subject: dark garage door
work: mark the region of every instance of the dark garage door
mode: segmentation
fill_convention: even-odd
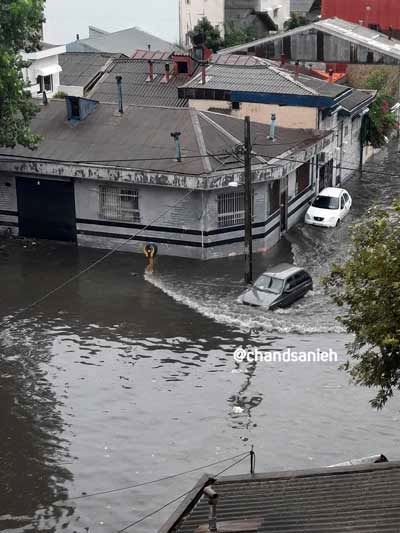
[[[42,179],[24,178],[17,178],[17,192],[20,236],[42,239],[49,239],[61,241],[76,241],[76,231],[74,187],[71,182]]]

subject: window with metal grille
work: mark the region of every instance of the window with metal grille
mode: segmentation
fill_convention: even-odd
[[[310,164],[311,163],[307,162],[296,169],[296,195],[300,193],[306,189],[309,186],[310,182]]]
[[[218,195],[218,227],[224,227],[238,225],[243,225],[245,221],[244,191],[240,192],[231,192]],[[252,218],[254,221],[254,191],[252,194]]]
[[[133,222],[140,222],[140,217],[138,191],[131,189],[105,185],[101,185],[100,188],[100,206],[99,204],[100,217],[109,220],[117,220]]]
[[[218,227],[224,227],[244,224],[245,211],[244,208],[244,192],[236,192],[236,191],[218,195]]]

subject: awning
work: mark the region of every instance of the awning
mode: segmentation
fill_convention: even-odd
[[[39,76],[43,76],[43,77],[58,73],[62,71],[61,65],[55,64],[50,66],[39,68],[35,68],[36,75]]]

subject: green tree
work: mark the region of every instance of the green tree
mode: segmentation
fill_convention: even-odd
[[[370,401],[373,407],[381,409],[396,390],[400,389],[400,201],[396,201],[390,210],[385,211],[379,208],[372,208],[363,220],[352,228],[352,247],[349,258],[345,264],[333,266],[330,276],[324,282],[328,292],[336,303],[343,309],[343,314],[337,318],[345,327],[348,333],[354,335],[354,340],[347,346],[349,359],[343,367],[349,374],[355,383],[376,389],[378,394]]]
[[[384,145],[397,125],[396,115],[390,111],[395,101],[393,97],[388,94],[387,90],[389,79],[388,73],[382,72],[373,72],[367,80],[366,89],[377,90],[377,97],[370,107],[369,113],[365,120],[365,125],[362,129],[362,138],[363,144],[371,144],[373,147],[378,148]]]
[[[250,25],[246,26],[240,25],[239,23],[231,21],[225,25],[225,30],[224,47],[227,48],[247,43],[255,40],[257,36],[255,27]]]
[[[38,143],[38,136],[32,133],[30,129],[30,122],[38,109],[31,100],[29,93],[26,89],[26,83],[23,78],[22,69],[28,65],[22,58],[20,54],[21,49],[30,52],[38,49],[40,42],[42,23],[44,19],[43,12],[45,0],[1,0],[0,5],[0,146],[13,147],[18,144],[32,148]]]
[[[213,26],[210,22],[207,17],[202,17],[190,33],[191,40],[197,36],[202,36],[203,42],[207,47],[215,52],[219,50],[223,45],[223,41],[220,30],[217,26]]]
[[[286,31],[294,29],[301,26],[307,25],[307,21],[305,17],[304,17],[295,13],[291,13],[291,15],[289,19],[284,23],[284,28]]]

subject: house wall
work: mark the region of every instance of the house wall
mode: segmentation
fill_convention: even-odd
[[[18,215],[16,187],[15,179],[13,175],[0,173],[0,234],[7,233],[14,235],[18,235]]]
[[[138,233],[137,237],[124,246],[122,250],[143,253],[144,244],[149,241],[157,244],[160,255],[176,255],[186,257],[203,258],[202,244],[202,192],[198,191],[188,195],[188,190],[157,187],[144,187],[119,184],[122,189],[132,189],[138,191],[139,197],[140,222],[136,224],[122,221],[106,220],[100,216],[100,185],[97,181],[75,179],[75,200],[77,223],[78,245],[98,248],[111,249],[125,242],[131,236]],[[141,231],[143,226],[152,225],[147,230]],[[162,214],[169,209],[168,213]]]
[[[83,87],[79,86],[60,85],[58,89],[59,92],[62,92],[70,96],[85,97]]]
[[[271,123],[271,114],[276,114],[277,121],[277,125],[281,127],[294,128],[305,128],[316,129],[318,112],[317,108],[303,107],[282,106],[276,105],[241,102],[239,110],[232,110],[230,102],[226,101],[204,100],[189,100],[189,106],[202,111],[214,110],[229,111],[230,116],[237,118],[243,118],[250,115],[251,120],[257,122],[267,124]]]
[[[196,24],[203,16],[207,17],[211,24],[220,28],[222,36],[224,35],[224,23],[225,19],[224,8],[225,0],[190,0],[189,2],[186,0],[179,0],[179,25],[180,45],[184,47],[191,47],[190,39],[187,38],[187,34],[192,31]]]
[[[24,78],[30,85],[29,89],[33,97],[42,97],[38,93],[39,89],[39,85],[37,83],[38,69],[42,68],[53,67],[57,67],[59,64],[58,59],[58,55],[54,55],[56,56],[51,56],[33,60],[31,65],[27,68],[23,70],[23,74]],[[53,80],[53,91],[45,93],[50,97],[54,94],[59,91],[60,79],[60,72],[56,72],[52,74]]]

